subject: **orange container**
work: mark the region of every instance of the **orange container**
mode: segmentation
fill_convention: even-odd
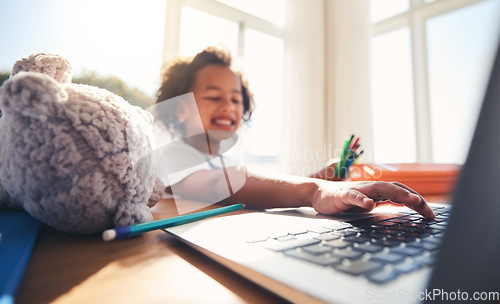
[[[453,190],[459,174],[461,166],[453,164],[419,163],[395,163],[391,164],[358,164],[354,165],[349,168],[349,175],[351,180],[356,181],[370,180],[371,181],[397,181],[402,183],[415,190],[423,195],[435,195],[450,194]]]

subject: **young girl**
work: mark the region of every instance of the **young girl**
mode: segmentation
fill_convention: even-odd
[[[164,70],[161,86],[157,93],[157,103],[191,92],[194,97],[193,106],[183,102],[171,103],[167,115],[163,120],[167,129],[185,139],[173,145],[173,162],[189,159],[196,165],[190,170],[181,170],[182,174],[170,179],[167,191],[191,199],[217,201],[222,199],[223,203],[243,203],[250,207],[263,208],[311,206],[318,212],[324,214],[334,214],[346,211],[370,211],[376,206],[377,202],[389,200],[394,203],[403,204],[429,218],[435,215],[424,199],[413,190],[398,182],[356,182],[330,181],[314,178],[292,176],[282,177],[270,177],[257,175],[247,170],[225,164],[223,158],[218,157],[220,145],[234,134],[242,122],[249,120],[253,109],[253,101],[252,96],[243,77],[231,69],[231,58],[225,51],[209,47],[191,59],[178,61]],[[214,165],[209,160],[217,160],[219,165]],[[228,177],[233,177],[230,184]]]

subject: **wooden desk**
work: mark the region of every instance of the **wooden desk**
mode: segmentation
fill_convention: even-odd
[[[19,289],[16,303],[107,303],[268,303],[280,303],[282,299],[211,260],[162,231],[153,231],[139,237],[111,242],[103,242],[100,235],[84,236],[66,234],[44,226]],[[155,219],[177,216],[177,211],[172,200],[162,200],[152,210]]]
[[[110,242],[103,242],[100,235],[82,236],[66,234],[44,226],[37,244],[18,292],[17,304],[32,303],[141,303],[283,303],[284,300],[218,264],[167,234],[161,231],[150,232],[140,237]],[[163,200],[152,209],[155,220],[178,215],[173,201]],[[441,203],[446,202],[446,198],[441,196],[428,197],[428,201]]]

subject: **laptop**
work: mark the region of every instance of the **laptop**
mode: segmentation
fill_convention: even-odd
[[[500,56],[498,50],[467,159],[463,167],[450,205],[431,204],[436,214],[436,219],[425,219],[406,207],[382,207],[371,213],[328,216],[318,214],[309,208],[275,209],[218,217],[167,229],[167,232],[239,274],[294,303],[430,303],[467,301],[476,302],[500,302],[500,197],[498,193],[500,177],[500,70]]]

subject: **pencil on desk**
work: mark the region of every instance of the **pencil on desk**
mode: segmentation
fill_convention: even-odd
[[[167,228],[176,226],[196,221],[210,217],[219,215],[243,209],[245,205],[241,204],[236,204],[215,209],[188,214],[166,219],[159,220],[135,225],[113,228],[115,229],[110,229],[103,232],[102,237],[104,241],[108,241],[125,238],[131,236],[154,230]]]

